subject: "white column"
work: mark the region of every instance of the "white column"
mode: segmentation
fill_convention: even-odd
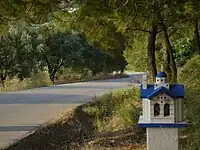
[[[177,102],[177,121],[179,122],[183,121],[183,100],[180,98],[176,100]]]
[[[143,103],[142,101],[143,105],[143,118],[145,122],[151,121],[150,120],[150,100],[148,99],[143,99]]]
[[[178,150],[178,128],[147,128],[147,150]]]
[[[147,89],[147,74],[143,74],[142,77],[142,87],[143,89]]]

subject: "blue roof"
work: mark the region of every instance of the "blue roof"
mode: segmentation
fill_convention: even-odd
[[[157,73],[156,77],[167,77],[166,73],[164,72],[161,72]]]
[[[187,123],[188,122],[179,122],[177,123],[138,123],[138,127],[143,128],[162,128],[160,127],[165,128],[184,128],[188,126]]]
[[[175,85],[170,85],[169,90],[168,89],[164,87],[160,87],[160,88],[154,90],[154,85],[147,85],[147,89],[142,89],[142,85],[141,84],[140,97],[142,98],[146,98],[150,99],[155,96],[161,93],[164,93],[168,95],[173,98],[184,98],[184,85],[178,84],[173,84]]]

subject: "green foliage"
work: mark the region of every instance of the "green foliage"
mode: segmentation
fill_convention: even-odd
[[[101,16],[100,13],[104,13],[99,6],[95,6],[100,2],[94,1],[92,2],[90,4],[90,2],[85,5],[80,4],[78,9],[74,12],[74,16],[73,13],[70,18],[67,14],[69,13],[59,12],[56,14],[59,16],[55,18],[57,18],[57,22],[71,27],[71,28],[79,31],[85,35],[89,42],[95,45],[98,43],[98,48],[100,48],[101,52],[107,54],[112,55],[112,57],[118,60],[118,64],[116,65],[119,70],[123,71],[127,63],[124,57],[123,58],[123,54],[126,48],[126,44],[127,40],[125,36],[123,33],[117,30],[117,26],[116,26],[111,19],[111,21],[106,17],[108,16]],[[68,23],[64,20],[69,20],[70,23]],[[58,14],[62,14],[60,17]],[[94,8],[99,7],[96,9]],[[115,63],[117,63],[116,60]]]
[[[67,4],[72,4],[72,1],[69,2],[69,1],[62,5],[62,3],[56,0],[27,0],[29,1],[21,0],[4,0],[0,1],[0,15],[1,13],[0,22],[2,24],[7,24],[12,21],[24,20],[30,22],[35,23],[39,23],[47,21],[49,17],[49,14],[53,12],[62,8],[63,8],[63,6],[67,7],[66,3]]]
[[[184,101],[184,106],[185,104],[184,110],[185,108],[185,112],[184,114],[186,118],[189,125],[189,127],[182,131],[183,136],[184,135],[187,135],[187,138],[183,141],[182,142],[183,147],[187,149],[198,149],[200,145],[199,140],[200,142],[200,118],[199,120],[200,112],[200,103],[199,99],[200,95],[200,87],[199,89],[200,80],[199,75],[200,77],[200,56],[195,56],[190,60],[180,69],[179,74],[179,82],[184,84],[185,86],[186,95]]]
[[[36,26],[29,26],[25,23],[22,22],[16,25],[12,25],[9,29],[9,31],[6,35],[2,36],[0,43],[1,45],[2,60],[3,61],[1,66],[6,76],[17,76],[22,80],[23,78],[30,77],[33,71],[34,73],[38,68],[38,60],[39,54],[38,45],[42,43],[40,36],[39,31]]]
[[[43,87],[47,86],[52,85],[52,83],[50,79],[49,80],[49,76],[47,72],[39,72],[35,74],[30,77],[31,82],[30,86],[34,88],[35,87]]]
[[[0,57],[2,62],[1,63],[0,71],[1,83],[3,84],[7,77],[18,76],[22,81],[24,78],[28,78],[37,73],[41,70],[48,69],[49,77],[53,82],[56,78],[56,75],[61,67],[72,68],[78,72],[78,70],[81,74],[86,70],[91,71],[93,75],[103,72],[108,73],[113,71],[119,69],[119,64],[118,59],[120,58],[113,53],[104,52],[104,50],[97,42],[94,46],[89,43],[84,35],[72,30],[70,31],[62,31],[53,30],[56,28],[55,24],[48,23],[41,25],[31,25],[24,22],[20,22],[20,23],[10,26],[9,31],[7,34],[1,37],[0,45],[1,45],[0,51],[1,55]]]
[[[130,43],[130,45],[125,52],[125,54],[124,55],[127,60],[128,64],[127,69],[135,71],[142,71],[147,70],[147,58],[146,53],[147,55],[146,51],[147,43],[145,41],[141,41],[137,39],[134,39],[134,41]]]
[[[57,33],[52,35],[46,39],[44,44],[42,45],[41,46],[41,51],[42,59],[46,64],[47,65],[50,77],[50,78],[54,82],[57,71],[63,66],[68,67],[74,67],[78,66],[83,65],[83,52],[85,47],[83,41],[80,36],[75,33],[71,32],[73,33]]]
[[[194,89],[198,87],[198,83],[200,82],[200,78],[199,77],[200,73],[199,68],[200,70],[200,55],[199,57],[198,55],[194,57],[190,60],[180,69],[179,76],[179,82],[186,84],[186,85],[188,88],[192,88]],[[189,75],[189,79],[188,77]]]
[[[127,126],[131,126],[136,125],[138,116],[139,116],[140,111],[139,100],[139,94],[138,89],[127,89],[129,90],[114,91],[116,92],[106,94],[99,98],[96,98],[93,102],[88,104],[84,107],[84,111],[93,117],[96,124],[97,130],[101,131],[116,130],[116,125],[118,129]],[[112,120],[109,119],[107,118],[111,118]],[[109,120],[110,120],[110,123],[109,124]]]
[[[185,38],[179,38],[181,39],[177,39],[174,45],[175,51],[176,49],[175,54],[175,58],[178,65],[179,66],[183,66],[187,61],[188,60],[193,56],[194,56],[195,52],[196,52],[194,40],[190,40]]]
[[[116,114],[122,119],[124,124],[128,126],[132,126],[137,124],[138,120],[137,119],[140,114],[141,109],[140,108],[138,99],[139,95],[139,93],[138,89],[135,89],[132,91],[133,90],[121,91],[117,93],[116,92],[117,97],[125,96],[125,101],[124,99],[123,103],[119,104],[116,109]]]
[[[8,39],[10,39],[12,43],[11,43],[13,50],[16,54],[16,58],[15,61],[16,65],[17,65],[15,70],[19,78],[22,79],[26,77],[30,77],[31,73],[35,71],[37,68],[37,64],[39,53],[38,45],[42,43],[42,41],[40,37],[41,36],[37,27],[38,26],[30,26],[25,23],[22,22],[22,23],[15,25],[11,26],[9,30],[8,37]]]
[[[0,39],[0,65],[1,63],[0,68],[0,73],[1,83],[4,84],[4,80],[6,80],[7,76],[12,75],[13,72],[16,65],[15,63],[16,55],[15,57],[15,52],[12,48],[12,41],[8,40],[7,40],[6,36],[2,36]]]

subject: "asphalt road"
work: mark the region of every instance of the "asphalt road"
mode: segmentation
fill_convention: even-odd
[[[137,83],[138,75],[130,75],[130,78],[114,79],[98,81],[93,81],[78,83],[58,85],[49,87],[13,92],[4,93],[0,93],[0,149],[10,144],[16,140],[22,138],[26,136],[38,128],[47,123],[57,119],[63,114],[75,107],[88,101],[91,101],[92,97],[100,95],[106,92],[109,92],[115,89],[127,88],[131,88],[131,84]]]

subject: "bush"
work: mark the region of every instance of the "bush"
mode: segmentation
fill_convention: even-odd
[[[49,74],[46,72],[39,72],[36,74],[31,76],[30,81],[31,79],[31,86],[30,84],[31,88],[40,87],[48,86],[52,84],[51,80],[49,78]]]
[[[50,81],[49,76],[47,72],[40,72],[36,74],[31,76],[30,78],[25,78],[24,80],[20,81],[20,79],[16,77],[14,77],[5,81],[5,88],[0,88],[0,91],[11,91],[27,89],[39,87],[42,87],[47,86],[52,84],[51,79]]]
[[[97,98],[92,102],[86,105],[84,109],[86,113],[90,114],[94,120],[96,124],[97,130],[101,131],[116,130],[125,126],[132,126],[136,125],[140,110],[140,106],[139,93],[138,89],[131,89],[127,90],[123,90],[117,91],[110,93],[104,95],[99,98]],[[109,120],[106,119],[110,117],[111,121],[110,123]]]
[[[185,37],[181,37],[183,38],[177,38],[177,39],[174,46],[175,50],[175,59],[177,63],[178,68],[179,67],[181,67],[191,58],[192,58],[197,51],[195,47],[195,40],[193,39],[189,39]]]
[[[55,80],[56,84],[62,84],[72,82],[78,81],[84,79],[85,75],[86,76],[88,75],[84,72],[80,73],[81,72],[73,71],[75,70],[68,68],[70,69],[65,69],[63,68],[59,70],[57,74],[56,81]]]
[[[200,82],[200,56],[195,56],[195,57],[188,61],[180,70],[178,74],[178,80],[179,82],[184,84],[186,93],[184,102],[185,110],[185,114],[184,114],[189,124],[189,127],[182,131],[184,132],[181,133],[187,134],[188,138],[183,142],[184,144],[183,146],[190,150],[197,149],[199,149],[200,145],[200,98],[200,86],[199,88]]]
[[[5,81],[5,88],[1,87],[3,88],[0,88],[0,91],[12,91],[26,89],[31,87],[31,82],[30,78],[25,79],[22,81],[20,81],[20,79],[16,77],[11,78],[13,79],[9,79]]]

